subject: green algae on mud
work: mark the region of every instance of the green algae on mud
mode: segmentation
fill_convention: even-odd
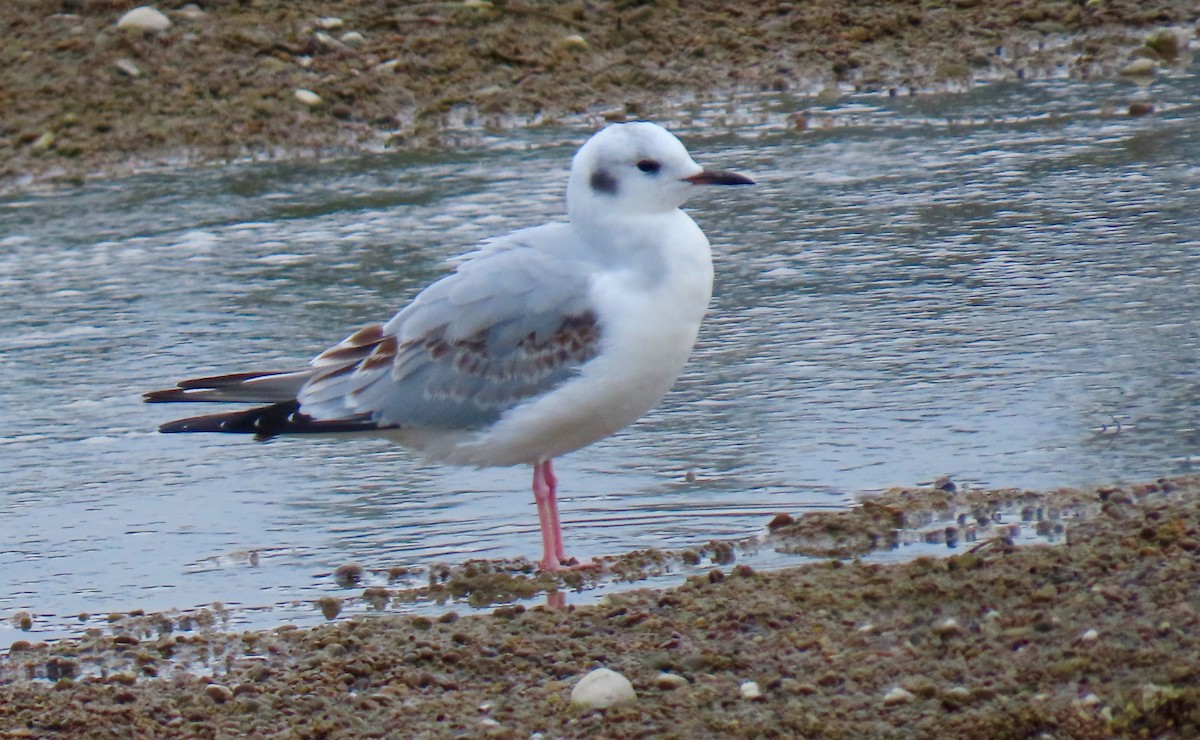
[[[10,189],[49,179],[70,182],[93,175],[170,164],[192,164],[233,159],[330,156],[383,147],[443,146],[458,139],[455,129],[487,130],[581,116],[595,120],[663,116],[684,96],[721,101],[735,91],[910,90],[965,87],[975,80],[1026,79],[1064,73],[1083,78],[1114,75],[1132,59],[1143,56],[1162,66],[1183,65],[1200,7],[1189,0],[1098,0],[1086,3],[1045,0],[898,3],[881,0],[848,4],[837,0],[744,4],[720,2],[544,3],[513,1],[407,4],[305,0],[211,0],[184,11],[182,1],[160,3],[174,25],[160,34],[117,29],[117,18],[142,0],[36,0],[0,4],[5,43],[0,51],[0,183]]]
[[[279,732],[381,736],[402,726],[411,736],[498,735],[857,737],[882,735],[976,737],[1191,737],[1200,731],[1200,617],[1195,600],[1200,581],[1200,476],[1037,494],[995,491],[994,499],[1027,501],[1035,494],[1045,506],[1089,506],[1091,514],[1070,523],[1064,544],[1016,548],[1002,540],[951,557],[888,565],[837,559],[766,574],[741,565],[690,578],[676,589],[630,591],[589,607],[504,606],[489,615],[426,617],[368,614],[306,630],[289,627],[237,634],[222,632],[220,613],[210,613],[185,635],[153,614],[118,620],[119,632],[48,644],[15,643],[0,665],[0,730],[14,736],[86,732],[92,737],[253,735]],[[639,696],[636,704],[586,711],[570,707],[569,690],[576,680],[601,664],[630,678]],[[740,692],[748,680],[760,686],[761,697]],[[910,489],[896,498],[926,498]]]

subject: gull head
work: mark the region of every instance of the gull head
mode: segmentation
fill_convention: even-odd
[[[671,211],[680,207],[698,185],[719,184],[723,185],[754,184],[750,179],[732,172],[707,170],[693,161],[683,144],[667,130],[651,122],[631,122],[611,125],[597,133],[580,148],[573,160],[567,195],[569,211],[572,219],[613,215],[651,214]]]

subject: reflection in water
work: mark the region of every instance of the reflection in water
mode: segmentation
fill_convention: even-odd
[[[855,125],[795,135],[782,122],[810,101],[764,100],[731,132],[677,126],[699,160],[728,162],[760,182],[750,198],[707,192],[692,210],[715,244],[718,278],[713,310],[688,373],[663,407],[625,433],[561,460],[564,526],[578,556],[599,555],[655,545],[673,548],[756,533],[775,511],[846,505],[856,492],[952,475],[959,484],[1042,487],[1181,473],[1198,445],[1200,265],[1200,139],[1194,78],[1182,78],[1152,88],[1159,114],[1137,120],[1107,113],[1103,101],[1127,97],[1127,87],[1056,82],[987,88],[963,96],[861,101],[818,113],[832,121],[845,112]],[[384,443],[168,437],[153,432],[164,410],[141,405],[139,393],[188,374],[297,365],[366,322],[385,318],[444,269],[439,264],[481,238],[560,216],[568,153],[587,131],[516,132],[506,147],[434,157],[375,156],[335,163],[237,166],[99,182],[65,194],[0,201],[0,385],[1,567],[10,585],[0,596],[0,615],[22,608],[40,615],[191,606],[216,600],[241,605],[278,604],[338,589],[326,573],[351,560],[368,567],[537,554],[536,518],[524,470],[464,470],[427,465]],[[764,553],[761,565],[789,561]]]

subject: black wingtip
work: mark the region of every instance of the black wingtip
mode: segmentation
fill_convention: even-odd
[[[216,433],[249,434],[261,441],[288,434],[317,434],[367,432],[389,427],[380,427],[366,415],[337,420],[319,421],[299,412],[299,401],[290,401],[233,412],[213,414],[176,420],[159,426],[160,433]]]
[[[174,388],[143,393],[143,402],[148,403],[167,403],[176,402],[184,400],[183,396],[184,390],[180,388]]]

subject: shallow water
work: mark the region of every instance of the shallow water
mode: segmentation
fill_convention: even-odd
[[[757,534],[775,512],[846,506],[863,491],[951,476],[961,485],[1043,488],[1149,478],[1186,471],[1200,451],[1200,105],[1200,83],[1188,74],[1139,91],[1130,84],[1056,81],[982,88],[960,96],[860,97],[821,107],[810,99],[746,98],[731,106],[687,107],[673,124],[702,163],[738,169],[758,179],[758,187],[705,193],[688,207],[714,243],[718,276],[713,308],[688,372],[662,406],[629,431],[558,461],[565,534],[573,555],[589,557],[648,547],[679,548]],[[560,216],[569,156],[591,127],[567,126],[488,137],[467,151],[426,155],[377,155],[320,164],[243,164],[99,181],[66,192],[0,200],[0,574],[0,616],[23,608],[35,614],[34,636],[63,634],[77,613],[184,608],[216,602],[245,609],[244,624],[319,620],[311,600],[341,590],[329,573],[352,560],[373,571],[395,566],[538,554],[540,546],[527,469],[465,470],[420,463],[405,451],[372,441],[280,440],[265,444],[218,436],[160,435],[153,430],[178,408],[142,405],[140,393],[205,373],[296,366],[364,323],[384,319],[478,239]],[[1158,108],[1149,118],[1125,117],[1128,100],[1146,97]],[[748,562],[767,567],[796,560],[764,551]],[[790,115],[807,108],[810,128],[796,133]],[[0,643],[25,635],[3,623]]]

